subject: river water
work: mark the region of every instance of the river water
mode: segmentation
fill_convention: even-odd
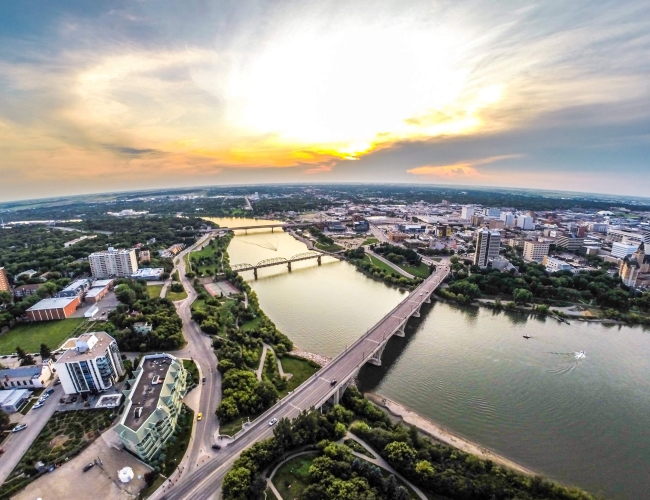
[[[405,338],[393,337],[383,355],[381,368],[366,364],[359,375],[360,390],[377,392],[414,410],[458,434],[562,483],[575,485],[613,499],[650,499],[650,333],[640,328],[615,327],[574,322],[569,326],[550,320],[437,302],[423,309],[422,317],[410,320]],[[403,293],[363,276],[347,263],[324,259],[320,268],[314,260],[293,264],[291,274],[283,265],[260,270],[258,280],[245,273],[265,312],[296,345],[309,351],[333,357],[405,297]],[[231,263],[254,263],[277,256],[288,257],[306,251],[306,246],[285,233],[264,231],[235,236],[229,248]],[[222,226],[234,225],[233,221],[217,220]],[[579,351],[585,351],[585,357],[575,357]],[[235,219],[239,226],[248,221]]]

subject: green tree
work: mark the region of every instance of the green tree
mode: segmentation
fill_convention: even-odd
[[[10,418],[8,414],[2,410],[0,410],[0,430],[7,428],[10,423]]]
[[[400,469],[405,469],[410,467],[416,456],[416,451],[406,443],[396,441],[386,445],[384,450],[386,458],[391,464],[395,464]]]
[[[43,342],[40,346],[40,355],[42,360],[48,359],[52,359],[52,354],[50,348],[44,343]]]
[[[12,294],[8,291],[0,291],[0,305],[9,304],[12,302]]]
[[[513,298],[515,303],[521,305],[525,305],[533,300],[533,293],[526,289],[519,288],[514,290],[513,294]]]

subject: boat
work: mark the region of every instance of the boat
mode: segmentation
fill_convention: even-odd
[[[523,335],[523,338],[528,339],[532,338],[528,335]]]
[[[585,351],[580,351],[576,353],[575,354],[575,358],[578,359],[582,359],[586,357],[586,355]]]

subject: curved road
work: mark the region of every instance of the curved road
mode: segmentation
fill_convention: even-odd
[[[420,307],[424,299],[433,292],[447,275],[449,269],[443,264],[407,297],[358,340],[313,376],[254,421],[240,437],[218,452],[216,458],[203,462],[191,472],[184,474],[182,480],[173,485],[158,490],[152,498],[168,500],[179,499],[205,500],[218,497],[223,478],[241,452],[256,442],[271,436],[274,428],[268,424],[271,418],[296,418],[302,410],[318,406],[332,391],[334,381],[345,381],[366,362],[379,345],[403,323],[404,319],[412,315],[413,311]]]

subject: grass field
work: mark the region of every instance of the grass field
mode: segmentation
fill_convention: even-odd
[[[367,254],[366,254],[365,258],[370,262],[376,267],[384,270],[389,274],[393,274],[397,276],[402,276],[400,273],[387,264],[382,261]]]
[[[369,237],[362,242],[362,245],[368,245],[378,243],[379,241],[377,238],[373,237]]]
[[[87,321],[83,318],[73,318],[71,319],[20,324],[5,334],[0,337],[0,355],[15,353],[17,345],[29,353],[34,353],[39,352],[41,343],[45,343],[50,349],[54,350],[57,348],[79,328]]]
[[[149,295],[150,298],[154,298],[159,297],[163,287],[163,285],[150,285],[148,286],[147,287],[147,291]]]
[[[286,355],[280,358],[284,373],[291,373],[292,377],[287,382],[287,389],[281,393],[281,397],[292,391],[309,378],[320,369],[316,364],[306,360]]]
[[[278,499],[277,497],[270,488],[267,487],[264,493],[265,495],[266,500],[284,500],[282,499]]]
[[[318,454],[307,454],[291,459],[279,468],[272,480],[273,483],[284,500],[287,499],[301,498],[304,491],[309,484],[309,469],[317,455]]]
[[[183,299],[187,298],[187,293],[184,289],[182,292],[172,292],[170,287],[169,289],[168,287],[167,292],[165,297],[173,301],[183,300]]]
[[[399,267],[403,269],[407,272],[413,275],[424,279],[428,278],[430,274],[429,267],[423,263],[418,266],[400,265]]]
[[[258,413],[259,414],[245,415],[237,417],[234,421],[219,426],[219,434],[225,435],[232,436],[236,433],[242,429],[242,422],[244,422],[249,418],[251,423],[262,414]]]
[[[345,445],[352,449],[352,450],[367,456],[370,458],[374,459],[377,457],[373,454],[362,445],[353,439],[346,439],[344,442]]]
[[[335,252],[339,251],[343,249],[344,248],[336,244],[325,244],[317,243],[316,242],[315,247],[321,250],[328,252]]]

